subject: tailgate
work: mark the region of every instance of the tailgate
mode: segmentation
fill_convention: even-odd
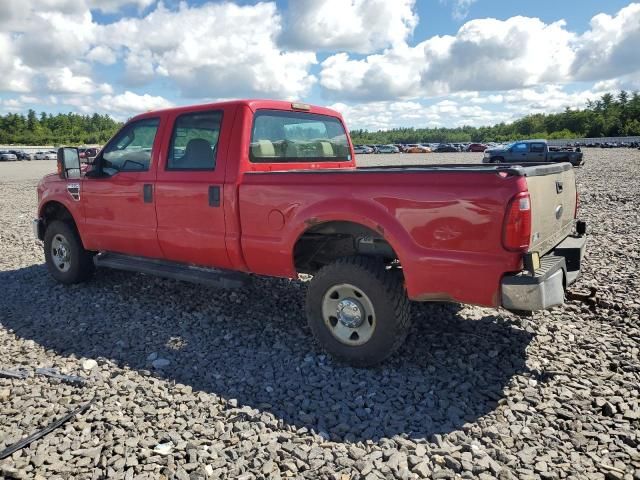
[[[549,251],[570,234],[573,229],[576,204],[576,185],[574,169],[568,162],[550,165],[538,165],[525,168],[528,189],[531,199],[531,210],[532,214],[530,252],[536,251],[543,255]]]

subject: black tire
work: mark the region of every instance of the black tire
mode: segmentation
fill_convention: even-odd
[[[382,262],[369,257],[355,256],[342,258],[322,268],[312,279],[307,292],[306,307],[308,322],[315,338],[325,351],[337,359],[354,367],[369,367],[381,363],[398,349],[406,338],[410,325],[410,304],[403,285],[403,278],[398,270],[393,271],[387,270]],[[323,305],[326,295],[338,286],[347,284],[356,287],[373,309],[373,327],[366,327],[371,330],[370,337],[366,342],[358,345],[345,344],[334,335],[329,319],[325,319],[323,313]]]
[[[503,163],[504,161],[505,160],[501,157],[496,157],[492,159],[491,159],[490,163]]]
[[[65,284],[71,284],[80,283],[87,280],[94,271],[93,255],[89,251],[85,250],[77,232],[73,226],[58,220],[54,220],[47,226],[44,237],[45,260],[49,273],[59,282]],[[59,260],[60,256],[54,255],[54,242],[58,247],[62,243],[65,253],[68,252],[68,255],[60,255],[65,257],[64,261]],[[60,252],[59,247],[55,252]],[[65,265],[64,269],[61,265]]]

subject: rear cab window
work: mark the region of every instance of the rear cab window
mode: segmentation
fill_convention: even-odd
[[[270,110],[258,110],[254,116],[251,138],[250,151],[250,161],[254,163],[294,162],[351,161],[351,155],[346,132],[343,125],[338,118],[326,115],[311,113]]]

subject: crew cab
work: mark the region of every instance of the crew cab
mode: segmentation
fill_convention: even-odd
[[[290,278],[311,273],[306,300],[306,318],[316,339],[331,355],[358,367],[379,363],[401,346],[410,325],[410,301],[449,301],[522,311],[546,309],[563,303],[566,287],[578,276],[585,247],[584,223],[576,222],[577,198],[574,172],[569,164],[417,166],[356,168],[353,146],[339,112],[305,104],[263,100],[241,100],[148,112],[130,119],[105,146],[88,169],[80,163],[77,149],[61,148],[58,152],[58,172],[45,176],[37,186],[38,210],[33,232],[43,241],[47,269],[56,280],[68,285],[89,279],[95,267],[116,268],[224,287],[241,287],[250,274]]]
[[[574,166],[578,166],[582,165],[584,161],[583,154],[579,148],[575,150],[570,148],[564,149],[555,149],[549,146],[546,140],[527,140],[513,143],[503,148],[491,148],[484,151],[483,163],[511,163],[540,162],[569,162]]]

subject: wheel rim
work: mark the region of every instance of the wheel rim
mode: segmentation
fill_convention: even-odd
[[[51,249],[51,257],[54,265],[60,272],[67,272],[71,266],[71,252],[69,243],[65,237],[60,234],[56,234],[52,240]]]
[[[322,309],[323,320],[328,329],[337,340],[345,345],[356,346],[364,344],[370,340],[376,328],[376,317],[372,302],[362,290],[350,284],[337,284],[328,289],[323,298]]]

